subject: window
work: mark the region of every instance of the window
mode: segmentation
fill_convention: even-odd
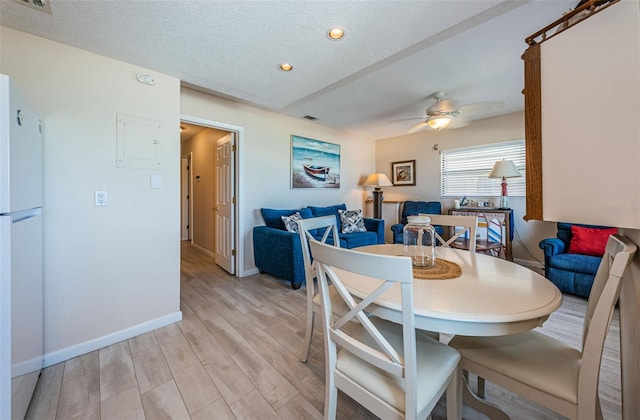
[[[523,177],[508,179],[508,195],[512,197],[524,197],[526,192],[525,171],[525,140],[519,140],[467,148],[441,151],[441,197],[499,197],[501,193],[501,180],[487,178],[495,162],[504,159],[512,160]]]

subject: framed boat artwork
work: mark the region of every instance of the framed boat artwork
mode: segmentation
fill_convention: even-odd
[[[307,138],[295,135],[291,135],[291,188],[340,188],[340,145]]]

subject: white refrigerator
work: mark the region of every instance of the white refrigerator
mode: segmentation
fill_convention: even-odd
[[[23,419],[26,412],[43,365],[43,274],[42,211],[43,153],[41,121],[38,114],[8,76],[0,74],[0,419]]]

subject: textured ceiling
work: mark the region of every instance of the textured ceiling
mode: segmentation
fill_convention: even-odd
[[[388,122],[393,119],[422,115],[433,102],[428,96],[439,89],[463,104],[484,101],[504,101],[506,106],[498,110],[476,114],[474,119],[523,110],[523,82],[521,54],[526,47],[524,38],[554,20],[576,4],[578,0],[494,1],[485,0],[359,1],[208,1],[183,0],[147,1],[89,1],[51,0],[52,15],[22,5],[14,0],[0,0],[0,25],[12,28],[144,67],[179,78],[188,86],[299,118],[309,114],[318,117],[317,123],[361,134],[371,138],[382,138],[402,134],[420,121]],[[325,32],[334,25],[346,29],[346,37],[340,41],[329,40]],[[282,61],[293,64],[294,70],[285,74],[277,68]]]

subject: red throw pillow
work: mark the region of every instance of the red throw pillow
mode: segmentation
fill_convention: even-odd
[[[607,228],[603,229],[583,227],[573,225],[571,226],[572,236],[569,247],[568,253],[588,255],[601,257],[604,254],[608,237],[613,234],[618,234],[618,228]]]

